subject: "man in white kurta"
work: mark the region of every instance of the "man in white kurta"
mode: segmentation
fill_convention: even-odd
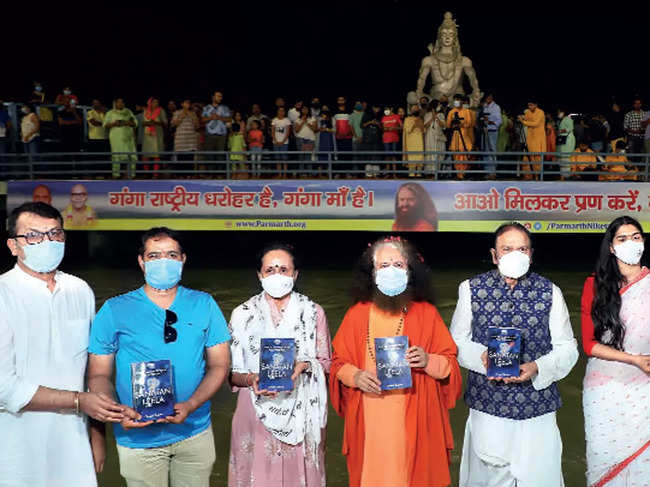
[[[459,487],[558,487],[564,485],[561,467],[562,443],[554,411],[562,404],[555,383],[567,375],[578,359],[577,346],[570,323],[568,311],[560,289],[549,281],[528,271],[532,254],[530,236],[525,228],[516,223],[498,229],[492,256],[499,269],[460,283],[458,301],[451,325],[451,334],[459,348],[458,363],[470,371],[465,399],[470,407],[466,428],[460,470]],[[481,331],[488,326],[513,326],[522,329],[523,342],[535,343],[530,350],[523,350],[520,376],[497,385],[486,379],[486,343]],[[512,387],[513,401],[509,406],[506,399]]]
[[[17,259],[15,267],[0,276],[0,487],[84,487],[96,485],[96,478],[84,411],[94,417],[109,412],[98,406],[109,404],[97,395],[83,392],[89,332],[95,309],[94,293],[83,280],[57,270],[63,254],[65,240],[59,211],[44,203],[28,203],[16,209],[10,216],[8,246]],[[27,245],[34,248],[25,251]]]

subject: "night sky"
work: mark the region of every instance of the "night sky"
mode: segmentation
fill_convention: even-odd
[[[177,8],[64,8],[56,2],[52,7],[3,7],[3,19],[16,18],[16,22],[5,22],[5,28],[0,98],[19,101],[30,95],[32,79],[43,80],[50,101],[68,83],[84,104],[99,96],[106,104],[115,95],[125,96],[128,106],[143,104],[148,96],[157,96],[163,101],[186,98],[208,101],[215,88],[224,92],[227,105],[247,112],[251,103],[259,102],[268,114],[276,96],[284,96],[291,105],[298,96],[307,99],[317,94],[330,106],[340,93],[351,102],[357,98],[382,104],[404,104],[407,91],[415,89],[419,66],[446,10],[451,10],[458,23],[462,53],[473,61],[482,91],[493,91],[499,104],[519,113],[529,96],[536,97],[547,111],[567,103],[571,111],[604,111],[614,95],[627,108],[633,95],[646,93],[648,34],[639,7],[606,8],[570,4],[566,2],[519,2],[512,8],[496,2],[481,2],[479,6],[459,7],[457,2],[383,2],[262,2],[223,0],[208,5],[179,2]],[[26,52],[29,37],[35,45]]]

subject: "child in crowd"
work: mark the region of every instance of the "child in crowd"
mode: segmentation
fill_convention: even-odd
[[[261,128],[260,122],[257,120],[252,120],[250,123],[250,128],[247,134],[247,141],[250,152],[252,153],[250,158],[252,162],[253,177],[258,178],[261,176],[261,168],[262,152],[265,138]]]
[[[229,132],[228,146],[231,153],[229,158],[233,161],[246,161],[246,155],[237,152],[241,152],[246,151],[245,128],[245,124],[241,112],[235,112]],[[235,162],[232,166],[232,179],[248,179],[248,174],[246,166],[244,162]]]

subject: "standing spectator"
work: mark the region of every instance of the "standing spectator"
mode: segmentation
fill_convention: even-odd
[[[102,152],[109,152],[108,138],[106,130],[103,125],[106,115],[106,109],[98,99],[94,99],[92,102],[91,109],[87,112],[86,117],[88,128],[88,148],[89,152],[101,153]]]
[[[523,114],[518,117],[519,121],[527,128],[526,137],[528,153],[542,153],[546,151],[545,112],[539,108],[536,100],[532,100],[528,102],[528,107]],[[538,173],[541,171],[542,160],[540,155],[531,155],[524,158],[525,162],[533,161],[532,170]],[[539,174],[531,175],[531,167],[528,163],[523,165],[524,175],[524,179],[528,180],[532,179],[539,180]]]
[[[611,109],[607,115],[607,119],[609,124],[608,143],[608,151],[615,152],[616,143],[620,140],[624,140],[625,134],[623,127],[624,121],[624,115],[619,105],[614,101],[611,106]]]
[[[363,136],[362,127],[362,122],[363,116],[365,112],[362,102],[358,101],[355,103],[353,112],[350,114],[349,119],[350,128],[352,133],[352,149],[354,152],[358,152],[362,150],[362,140]]]
[[[21,138],[25,152],[28,156],[30,162],[34,160],[39,148],[39,143],[40,135],[39,131],[40,127],[40,123],[38,118],[34,112],[32,106],[28,104],[21,106],[21,110],[23,114],[21,121]]]
[[[639,154],[643,152],[644,148],[644,140],[645,128],[643,124],[644,113],[642,109],[642,100],[639,98],[635,98],[633,102],[633,110],[632,110],[625,114],[623,126],[628,139],[628,152],[635,154]]]
[[[294,125],[297,119],[299,119],[301,115],[301,111],[304,103],[303,100],[297,100],[292,108],[288,111],[287,115],[289,119]],[[300,150],[300,148],[297,149]]]
[[[29,103],[34,104],[45,104],[46,97],[43,85],[40,81],[33,81],[33,88],[29,99]]]
[[[604,117],[599,114],[594,114],[589,119],[587,123],[589,130],[589,139],[592,141],[590,146],[593,151],[597,153],[604,152],[607,139],[607,127],[604,122]]]
[[[383,132],[382,139],[387,156],[387,161],[394,161],[388,165],[387,170],[392,170],[392,174],[393,178],[397,178],[395,160],[396,162],[397,151],[397,147],[402,129],[402,122],[399,116],[393,113],[392,107],[387,106],[384,110],[384,115],[381,120],[381,123]]]
[[[7,110],[5,109],[4,102],[0,99],[0,154],[6,154],[9,150],[9,139],[8,135],[11,125],[9,116]],[[1,155],[0,159],[2,159]]]
[[[104,120],[104,127],[108,130],[111,149],[112,153],[112,175],[115,180],[120,177],[120,169],[121,162],[127,162],[127,167],[125,173],[128,178],[135,178],[137,156],[136,151],[136,147],[135,134],[134,130],[137,126],[136,118],[130,109],[126,108],[123,98],[116,98],[113,103],[113,109],[108,112]]]
[[[183,163],[194,159],[194,152],[198,151],[198,132],[200,125],[199,117],[196,112],[192,110],[190,99],[185,99],[181,104],[181,109],[173,112],[171,124],[175,127],[173,152],[175,152],[174,156],[176,160],[184,162],[178,166],[180,170],[188,170],[191,168]]]
[[[381,118],[382,118],[381,107],[377,104],[372,104],[371,109],[365,111],[362,120],[362,151],[379,152],[383,151],[382,141]],[[379,158],[378,154],[372,154],[367,157],[372,161],[376,161]]]
[[[502,109],[502,123],[499,130],[497,149],[498,152],[502,153],[510,150],[511,146],[510,140],[513,130],[513,122],[507,111],[504,109]]]
[[[467,152],[471,151],[473,147],[471,143],[472,138],[470,134],[473,130],[473,116],[468,108],[462,108],[463,95],[455,95],[453,104],[454,108],[450,110],[447,116],[447,128],[451,130],[451,140],[449,146],[449,151],[462,152]],[[469,167],[466,162],[469,158],[467,154],[454,155],[454,168],[456,172],[456,177],[461,180],[465,178],[465,172]]]
[[[281,108],[285,108],[286,111],[285,101],[283,97],[277,97],[275,100],[274,105],[276,109],[276,113],[277,113],[277,109],[283,107]]]
[[[642,120],[642,126],[644,130],[644,151],[646,154],[650,154],[650,111],[645,111]]]
[[[553,119],[551,114],[547,114],[545,123],[546,141],[546,148],[547,152],[552,153],[556,153],[556,134],[555,123]],[[547,154],[544,158],[544,160],[549,161],[555,161],[555,156],[551,154]]]
[[[429,105],[429,109],[426,114],[424,119],[425,139],[425,150],[428,152],[436,152],[441,153],[445,151],[445,147],[446,139],[444,131],[446,124],[443,108],[438,100],[432,100]],[[437,164],[444,159],[444,154],[427,154],[426,159],[433,162],[429,168],[430,172],[435,173],[438,168]]]
[[[335,132],[336,152],[350,152],[352,149],[352,130],[350,124],[350,115],[347,111],[346,106],[346,98],[341,96],[337,98],[337,111],[333,118]],[[343,156],[344,159],[347,156]]]
[[[296,136],[297,145],[303,153],[300,158],[304,161],[309,161],[312,157],[315,145],[316,133],[318,129],[315,117],[311,117],[310,108],[302,105],[300,117],[294,122],[294,129]],[[307,164],[301,163],[300,167],[300,171],[307,170],[308,173],[311,173],[311,164]]]
[[[462,99],[462,109],[467,110],[470,115],[471,119],[471,128],[468,133],[470,142],[470,144],[473,148],[477,146],[476,141],[477,117],[477,113],[470,105],[470,101],[469,96],[463,94]]]
[[[70,98],[65,101],[63,106],[63,110],[58,112],[58,121],[62,152],[71,154],[64,158],[73,160],[77,157],[72,154],[79,152],[82,140],[82,119],[75,105],[74,99]]]
[[[419,176],[422,169],[422,165],[424,145],[424,133],[425,131],[423,121],[420,115],[421,111],[419,105],[413,105],[410,116],[405,119],[403,129],[403,146],[405,155],[404,159],[406,160],[409,171],[409,177],[414,177]]]
[[[264,141],[265,137],[259,120],[249,118],[250,124],[247,134],[247,141],[249,150],[251,153],[250,157],[252,168],[254,178],[259,178],[261,175],[261,168],[262,152],[264,145]]]
[[[328,105],[323,105],[320,110],[320,113],[318,119],[318,161],[327,161],[331,165],[331,154],[335,149],[334,136],[335,130]],[[318,169],[320,178],[321,167],[319,164]]]
[[[310,107],[311,109],[311,116],[314,117],[318,117],[320,114],[321,109],[321,105],[320,98],[318,97],[313,97],[311,101]]]
[[[499,130],[503,122],[500,107],[494,100],[493,94],[488,93],[485,97],[483,106],[481,112],[483,134],[481,151],[492,153],[496,152],[498,144]],[[487,172],[487,179],[496,179],[496,159],[495,155],[486,155],[483,160],[487,161],[484,168]]]
[[[574,123],[571,117],[567,115],[565,106],[558,109],[558,117],[559,121],[558,131],[556,139],[556,151],[562,154],[559,160],[560,164],[560,180],[565,180],[569,175],[571,171],[571,165],[568,164],[570,156],[575,150],[576,140],[574,133]]]
[[[136,119],[137,127],[135,128],[136,144],[137,149],[138,153],[142,152],[143,143],[144,135],[144,111],[146,107],[138,104],[136,104],[134,114]]]
[[[230,125],[229,134],[228,146],[230,153],[230,161],[241,161],[239,162],[235,162],[232,166],[233,179],[248,179],[249,176],[244,162],[246,159],[246,155],[241,152],[246,151],[245,122],[241,113],[237,111],[234,114],[232,124]]]
[[[223,98],[223,94],[219,91],[215,91],[212,98],[212,103],[204,107],[202,117],[202,121],[206,124],[205,128],[206,134],[204,150],[215,152],[225,152],[227,147],[227,137],[228,131],[226,123],[231,122],[231,110],[224,104],[222,104]],[[224,154],[213,154],[206,157],[209,160],[224,160]]]
[[[286,178],[288,167],[287,161],[288,157],[287,153],[292,124],[290,120],[285,116],[285,107],[278,107],[276,117],[271,121],[272,131],[273,149],[276,153],[277,166],[276,167],[277,171],[276,178],[281,179]]]
[[[164,137],[165,129],[168,123],[166,115],[157,98],[150,97],[147,102],[147,106],[143,113],[143,117],[144,133],[142,149],[143,155],[141,160],[146,161],[152,160],[157,162],[153,163],[154,178],[159,178],[160,163],[160,152],[164,151]],[[144,164],[144,170],[148,172],[150,168],[149,164]]]
[[[246,122],[246,129],[250,131],[253,121],[257,121],[259,125],[259,129],[265,134],[268,132],[269,126],[269,117],[262,113],[261,108],[259,104],[253,104],[251,108],[251,114],[248,118]]]
[[[70,86],[65,86],[62,93],[58,94],[55,100],[55,104],[64,106],[73,100],[77,105],[79,101],[77,95],[73,94],[72,90]]]
[[[178,109],[176,102],[173,100],[169,100],[166,106],[165,114],[167,119],[171,123],[168,123],[166,127],[164,139],[165,145],[165,152],[169,152],[173,151],[175,140],[175,135],[176,127],[171,122],[174,114]]]

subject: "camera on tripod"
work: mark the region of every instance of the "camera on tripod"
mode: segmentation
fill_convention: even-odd
[[[451,128],[454,129],[458,129],[461,127],[461,123],[464,119],[464,117],[459,117],[458,112],[455,112],[453,118],[451,122]]]

